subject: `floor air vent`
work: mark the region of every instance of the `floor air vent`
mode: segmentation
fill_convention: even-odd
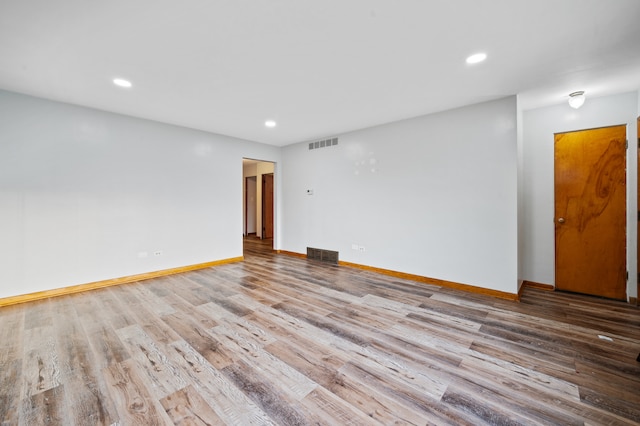
[[[338,263],[338,251],[333,251],[315,248],[307,247],[307,259],[317,260],[337,265]]]

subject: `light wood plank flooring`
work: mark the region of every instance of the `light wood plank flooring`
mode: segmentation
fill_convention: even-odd
[[[245,262],[0,309],[0,425],[141,425],[164,424],[188,425],[429,424],[496,424],[623,425],[640,423],[640,311],[626,303],[527,288],[520,304],[399,279],[345,267],[338,267],[272,253],[263,241],[245,240]]]

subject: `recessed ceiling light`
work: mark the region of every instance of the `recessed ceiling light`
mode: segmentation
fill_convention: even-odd
[[[132,87],[132,83],[129,81],[124,79],[118,78],[116,78],[112,80],[114,84],[120,87],[128,88]]]
[[[477,53],[470,56],[466,58],[466,63],[471,64],[475,64],[484,61],[487,57],[488,56],[484,53]]]
[[[271,128],[276,127],[276,123],[277,124],[274,120],[269,120],[265,121],[265,126]]]

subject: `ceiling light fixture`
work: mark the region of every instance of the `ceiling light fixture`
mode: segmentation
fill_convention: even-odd
[[[568,102],[571,107],[575,109],[577,109],[581,107],[584,103],[586,99],[585,94],[584,96],[584,91],[575,91],[577,92],[572,92],[569,96]]]
[[[118,78],[114,78],[113,81],[114,84],[120,87],[128,88],[132,87],[132,83],[129,81],[124,79]]]
[[[273,120],[269,120],[265,121],[265,126],[269,128],[273,128],[276,127],[276,122]]]
[[[483,61],[488,57],[485,53],[477,53],[467,57],[466,62],[468,64],[474,64],[479,63]]]

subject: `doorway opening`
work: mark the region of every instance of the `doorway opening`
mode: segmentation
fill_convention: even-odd
[[[273,240],[275,233],[275,197],[274,193],[275,171],[275,163],[261,160],[243,158],[243,240],[263,240],[264,245],[268,243],[273,249]]]

